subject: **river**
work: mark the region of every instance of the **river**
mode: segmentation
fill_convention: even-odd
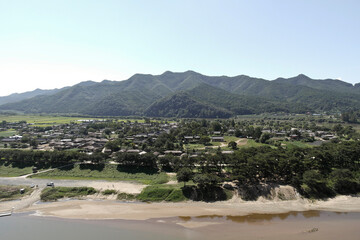
[[[119,239],[123,240],[162,239],[172,240],[183,239],[203,239],[210,240],[215,239],[219,240],[242,239],[247,240],[260,239],[271,240],[300,239],[329,240],[333,239],[350,240],[360,239],[360,212],[344,213],[317,211],[308,211],[304,212],[293,212],[282,214],[256,214],[245,216],[207,216],[189,217],[185,216],[161,219],[152,219],[144,221],[112,220],[73,220],[57,218],[32,216],[31,214],[13,214],[13,216],[0,218],[0,240],[62,240],[66,239],[73,240],[102,240]]]

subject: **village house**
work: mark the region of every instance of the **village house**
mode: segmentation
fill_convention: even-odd
[[[212,136],[211,138],[212,142],[224,142],[224,140],[225,142],[224,137],[220,136]]]

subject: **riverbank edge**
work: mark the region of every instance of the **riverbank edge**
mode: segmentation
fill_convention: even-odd
[[[277,214],[291,212],[299,212],[315,210],[320,211],[345,212],[360,212],[360,196],[346,196],[342,195],[325,201],[321,200],[315,200],[303,199],[283,201],[264,200],[252,201],[243,201],[239,199],[234,199],[222,202],[206,203],[208,202],[195,202],[191,201],[176,203],[161,202],[157,203],[125,202],[106,200],[97,201],[92,199],[80,200],[71,200],[41,204],[36,204],[24,209],[18,212],[35,212],[34,216],[55,217],[70,219],[107,220],[111,219],[132,220],[143,220],[167,218],[183,216],[189,217],[204,216],[244,216],[254,214]]]

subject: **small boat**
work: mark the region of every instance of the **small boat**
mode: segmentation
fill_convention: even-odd
[[[14,208],[14,206],[10,212],[0,213],[0,217],[11,216],[13,212]]]

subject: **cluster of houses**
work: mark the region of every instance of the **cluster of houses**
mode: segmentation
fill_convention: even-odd
[[[291,128],[290,131],[281,130],[281,131],[276,130],[264,129],[263,128],[262,133],[269,133],[273,135],[274,137],[279,139],[284,138],[288,138],[296,140],[300,140],[301,138],[308,137],[312,137],[316,140],[323,141],[330,140],[338,138],[336,135],[330,132],[324,131],[314,131],[307,129],[305,129]]]
[[[36,149],[48,151],[57,150],[62,150],[77,149],[82,152],[90,153],[95,152],[109,152],[109,149],[105,148],[106,143],[117,138],[117,134],[122,132],[122,129],[116,132],[112,131],[109,135],[105,133],[105,129],[100,129],[85,133],[84,131],[89,124],[93,124],[100,121],[82,120],[77,123],[58,125],[53,126],[44,131],[44,128],[37,128],[25,123],[7,123],[7,126],[2,129],[4,131],[10,129],[15,129],[22,134],[9,137],[5,137],[0,139],[3,146],[17,148],[25,145],[30,148],[30,143],[24,141],[25,137],[34,139],[36,147]],[[160,134],[164,132],[168,133],[173,129],[177,128],[178,126],[177,122],[169,123],[163,123],[154,125],[151,123],[142,123],[126,122],[122,121],[121,123],[126,127],[130,128],[140,128],[146,130],[145,133],[137,133],[123,138],[135,144],[143,144],[149,139],[155,141]],[[143,151],[139,151],[133,148],[134,152],[144,154]],[[128,152],[133,151],[130,148]]]
[[[77,149],[79,149],[83,151],[84,152],[97,152],[102,151],[105,145],[109,140],[105,138],[84,137],[86,138],[84,138],[66,139],[52,139],[48,144],[49,147],[55,150]]]
[[[141,123],[129,121],[125,122],[120,122],[122,127],[116,130],[112,129],[110,133],[103,128],[89,130],[89,124],[93,124],[97,122],[86,120],[76,123],[57,125],[46,128],[38,128],[22,122],[18,123],[8,123],[0,129],[5,131],[11,128],[16,130],[20,134],[12,136],[0,138],[3,147],[18,147],[15,143],[27,144],[28,147],[46,151],[59,150],[77,149],[82,152],[90,153],[95,152],[113,153],[104,146],[109,142],[119,137],[119,135],[123,134],[123,139],[135,146],[140,146],[145,143],[150,141],[155,142],[161,133],[170,133],[171,130],[180,127],[178,122],[165,123],[145,122]],[[338,137],[331,132],[319,131],[313,131],[306,129],[291,128],[287,130],[262,129],[262,133],[269,133],[273,139],[288,139],[299,140],[305,137],[312,137],[316,140],[321,141],[330,140]],[[219,131],[209,132],[208,141],[215,142],[225,142],[224,135],[235,135],[236,129],[228,129],[226,133]],[[179,139],[184,144],[198,144],[202,137],[198,135],[187,135]],[[158,156],[169,154],[175,156],[182,156],[185,152],[178,150],[167,150]],[[125,152],[141,154],[145,154],[147,152],[137,149],[123,149],[119,152]],[[33,142],[24,141],[25,138],[31,138]],[[224,151],[225,155],[233,151]],[[247,138],[251,138],[251,136],[241,136]],[[205,150],[210,147],[204,147]]]

